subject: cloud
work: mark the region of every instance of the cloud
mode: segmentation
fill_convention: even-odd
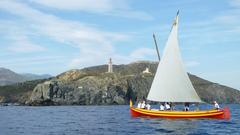
[[[0,1],[0,9],[4,10],[10,13],[18,16],[31,25],[25,28],[24,31],[29,31],[33,32],[40,37],[42,35],[52,39],[58,42],[75,47],[80,49],[81,53],[85,54],[87,53],[100,51],[98,52],[112,52],[113,50],[112,43],[115,41],[124,40],[128,38],[126,34],[122,34],[118,33],[104,31],[79,22],[64,20],[53,15],[44,13],[37,10],[28,6],[28,5],[12,1],[6,1],[2,0],[4,1]],[[31,49],[37,49],[44,50],[27,41],[26,42],[27,38],[23,38],[26,40],[21,39],[22,45],[25,44],[25,47],[31,47]],[[12,22],[14,29],[22,30],[20,24],[16,23]],[[17,35],[8,35],[11,37],[17,37]],[[18,49],[14,49],[11,47],[12,50],[20,50]]]
[[[45,35],[59,42],[74,45],[79,47],[83,46],[92,45],[101,45],[110,46],[111,42],[114,40],[121,40],[125,38],[126,36],[122,34],[110,32],[103,31],[80,22],[70,21],[59,18],[53,15],[44,13],[37,10],[28,6],[28,5],[16,2],[2,0],[4,1],[0,1],[0,9],[4,10],[13,14],[21,17],[30,24],[29,29],[34,31],[39,34]],[[16,24],[18,23],[14,23],[18,26],[22,27]]]
[[[65,56],[34,56],[32,57],[23,57],[13,58],[9,58],[5,60],[1,60],[0,64],[6,66],[12,66],[17,67],[22,66],[26,66],[25,62],[26,63],[31,64],[31,65],[36,64],[49,63],[47,64],[51,63],[60,62],[64,60],[62,59],[69,59]]]
[[[197,61],[186,61],[185,64],[186,67],[195,67],[201,64]]]
[[[2,0],[0,3],[0,9],[10,13],[21,18],[17,22],[13,21],[10,21],[12,26],[14,26],[13,31],[15,30],[19,31],[20,34],[9,34],[10,39],[13,43],[8,49],[12,51],[21,52],[39,51],[43,51],[46,49],[39,46],[29,41],[32,36],[46,37],[59,43],[75,48],[79,51],[78,55],[71,60],[69,60],[68,66],[71,68],[78,68],[86,66],[90,66],[94,65],[101,64],[105,61],[107,61],[110,56],[119,63],[121,62],[124,63],[139,59],[144,59],[146,56],[151,55],[152,50],[147,48],[141,48],[134,51],[128,55],[122,55],[118,54],[114,48],[114,43],[118,41],[125,41],[129,39],[131,35],[124,33],[108,32],[95,27],[92,25],[86,24],[82,22],[76,21],[65,20],[54,15],[46,13],[29,6],[28,4],[21,3],[14,1],[10,1]],[[23,23],[26,25],[22,30],[21,28]],[[20,36],[22,32],[24,36]]]
[[[240,38],[234,38],[235,36],[240,34],[240,26],[239,28],[240,22],[239,23],[240,13],[240,0],[228,0],[230,1],[226,1],[228,5],[224,5],[228,8],[227,9],[219,11],[213,14],[209,14],[210,18],[206,19],[198,20],[194,22],[183,24],[182,23],[182,27],[184,30],[184,34],[180,35],[181,38],[185,38],[189,40],[184,40],[187,42],[191,41],[191,44],[197,44],[199,43],[199,46],[206,45],[217,45],[225,43],[226,45],[230,42],[237,41],[238,43],[239,39]],[[200,42],[196,43],[196,41],[190,39],[201,39],[203,40],[198,40],[202,42]],[[200,33],[205,33],[203,34]],[[223,37],[221,38],[218,37]]]
[[[109,12],[115,9],[120,9],[124,8],[128,6],[126,2],[127,1],[121,0],[101,0],[101,2],[98,0],[60,0],[62,1],[56,0],[40,0],[42,1],[36,0],[31,0],[31,2],[33,2],[50,7],[59,9],[70,10],[75,10],[79,11],[79,10],[91,12]]]
[[[215,18],[216,22],[219,22],[228,24],[235,23],[237,20],[238,22],[238,17],[240,16],[237,15],[221,15],[223,16],[219,16]]]
[[[58,0],[32,0],[30,1],[44,6],[61,10],[76,11],[82,11],[90,13],[100,14],[113,16],[117,16],[131,18],[136,19],[147,20],[151,20],[154,18],[153,17],[145,12],[133,10],[130,6],[127,0],[100,0],[102,1],[96,0],[61,0],[61,2]]]
[[[131,57],[135,59],[143,59],[147,56],[151,56],[156,54],[154,53],[156,53],[154,49],[144,48],[140,48],[135,50],[130,54],[130,58]]]
[[[213,15],[210,19],[204,20],[199,20],[195,22],[187,23],[183,24],[181,28],[180,29],[180,35],[179,33],[180,41],[183,42],[185,46],[186,45],[188,44],[189,45],[184,47],[190,48],[194,47],[199,49],[204,46],[215,45],[213,46],[228,45],[234,42],[239,42],[240,40],[240,39],[236,36],[240,34],[240,26],[239,28],[240,22],[239,23],[240,14],[239,16],[240,10],[236,10],[232,8],[231,9],[220,12]]]
[[[240,7],[240,0],[230,0],[229,3],[231,6],[236,7]]]
[[[52,75],[56,75],[64,71],[69,70],[66,65],[66,63],[71,59],[67,56],[63,56],[65,55],[59,56],[55,55],[51,56],[47,55],[48,56],[35,55],[30,57],[24,56],[12,57],[8,57],[8,59],[1,59],[0,64],[0,66],[10,69],[16,72],[23,73],[33,73],[42,74],[51,73]]]
[[[70,62],[69,65],[70,68],[84,67],[89,66],[101,65],[107,63],[109,58],[111,57],[113,61],[114,64],[125,64],[129,63],[133,61],[142,60],[146,60],[147,57],[155,55],[155,53],[154,49],[146,48],[139,48],[134,50],[128,55],[120,55],[116,53],[112,52],[100,52],[96,50],[95,52],[91,52],[81,53]],[[101,54],[104,53],[104,55]]]
[[[7,48],[11,51],[16,52],[20,52],[24,53],[29,52],[36,52],[43,51],[47,50],[43,47],[35,44],[33,44],[26,40],[21,40],[23,41],[19,41],[14,43],[10,46]]]
[[[3,39],[8,40],[8,44],[6,44],[7,48],[6,46],[7,50],[8,50],[12,52],[26,53],[33,52],[40,52],[48,50],[44,47],[35,43],[28,37],[33,34],[29,32],[24,30],[25,29],[23,25],[20,25],[23,27],[19,27],[18,24],[15,23],[10,21],[4,21],[0,20],[0,33]]]

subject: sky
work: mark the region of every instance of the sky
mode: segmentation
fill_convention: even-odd
[[[131,62],[142,60],[157,61],[157,56],[152,35],[155,32],[161,55],[169,34],[177,10],[180,10],[179,27],[179,43],[184,64],[187,71],[198,76],[213,82],[220,83],[235,88],[240,89],[240,8],[240,0],[183,0],[179,1],[173,0],[153,0],[149,1],[143,0],[0,0],[0,67],[8,68],[16,72],[21,73],[49,74],[56,75],[71,69],[79,69],[91,66],[106,64],[111,56],[114,64],[127,64]]]

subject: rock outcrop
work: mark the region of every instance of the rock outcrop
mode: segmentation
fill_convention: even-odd
[[[114,73],[106,73],[107,69],[107,65],[97,66],[83,69],[79,70],[71,70],[61,74],[54,78],[43,83],[37,85],[34,89],[31,95],[30,99],[28,103],[31,105],[95,105],[122,104],[128,104],[129,98],[136,100],[146,98],[152,82],[157,66],[157,62],[137,62],[126,65],[113,65]],[[190,74],[190,78],[197,92],[202,99],[206,102],[212,102],[214,99],[221,103],[240,103],[240,91],[231,88],[207,81],[195,76],[191,75]],[[146,69],[148,67],[152,74],[143,74],[142,71]]]
[[[19,83],[4,86],[0,86],[0,104],[15,103],[23,105],[28,101],[31,95],[33,90],[37,85],[38,84],[45,82],[48,79],[41,79],[43,80],[38,80],[30,81]]]

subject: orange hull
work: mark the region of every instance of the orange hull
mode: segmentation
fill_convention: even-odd
[[[230,119],[230,112],[228,107],[223,108],[225,109],[217,110],[213,110],[195,111],[186,111],[188,112],[182,111],[168,111],[150,110],[142,109],[131,107],[130,108],[130,112],[133,117],[139,117],[144,116],[149,117],[166,118],[206,118],[223,119]]]

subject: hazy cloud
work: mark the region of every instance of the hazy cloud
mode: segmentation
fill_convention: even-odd
[[[186,67],[195,67],[201,64],[197,61],[186,61],[185,64]]]
[[[17,52],[21,52],[19,53],[24,52],[22,53],[31,52],[36,52],[43,51],[47,50],[43,47],[36,44],[34,44],[30,42],[27,40],[20,40],[22,41],[17,41],[9,46],[8,48],[10,51]]]
[[[236,7],[240,7],[240,0],[230,0],[229,2],[231,6]]]
[[[110,32],[99,29],[81,22],[72,21],[63,19],[51,14],[46,13],[29,6],[28,4],[21,3],[14,1],[8,1],[4,0],[0,2],[0,9],[1,9],[10,13],[18,16],[22,18],[24,22],[31,24],[23,30],[25,31],[23,32],[30,31],[38,36],[45,36],[58,42],[79,49],[79,54],[68,63],[69,67],[74,68],[78,68],[86,66],[94,65],[103,63],[105,61],[110,57],[118,59],[118,62],[127,62],[132,60],[143,59],[153,51],[147,48],[134,50],[130,55],[122,56],[115,51],[113,44],[118,41],[124,41],[128,40],[131,35],[113,32]],[[16,41],[7,49],[18,52],[43,51],[46,49],[40,46],[33,43],[28,40],[32,35],[26,35],[26,37],[19,39],[10,39]],[[15,29],[21,30],[22,25],[12,21],[11,23],[14,25]],[[8,36],[10,37],[19,37],[15,34]],[[112,9],[106,7],[106,11]],[[89,10],[95,7],[88,7]],[[104,7],[99,7],[99,10]],[[109,5],[111,5],[112,3],[117,4],[113,2]],[[51,2],[56,2],[55,0]],[[85,3],[89,4],[88,2]],[[138,14],[138,12],[135,13]]]
[[[156,54],[156,53],[154,49],[144,48],[140,48],[135,50],[130,54],[130,58],[131,57],[135,59],[143,59],[147,56],[157,55]]]
[[[129,1],[125,0],[100,0],[102,1],[96,0],[60,0],[62,1],[56,0],[31,0],[31,2],[37,3],[45,6],[57,9],[63,10],[78,11],[82,11],[92,13],[102,14],[104,15],[117,16],[131,18],[135,19],[148,20],[152,20],[153,18],[152,16],[145,12],[141,11],[137,11],[132,9],[129,3]]]

